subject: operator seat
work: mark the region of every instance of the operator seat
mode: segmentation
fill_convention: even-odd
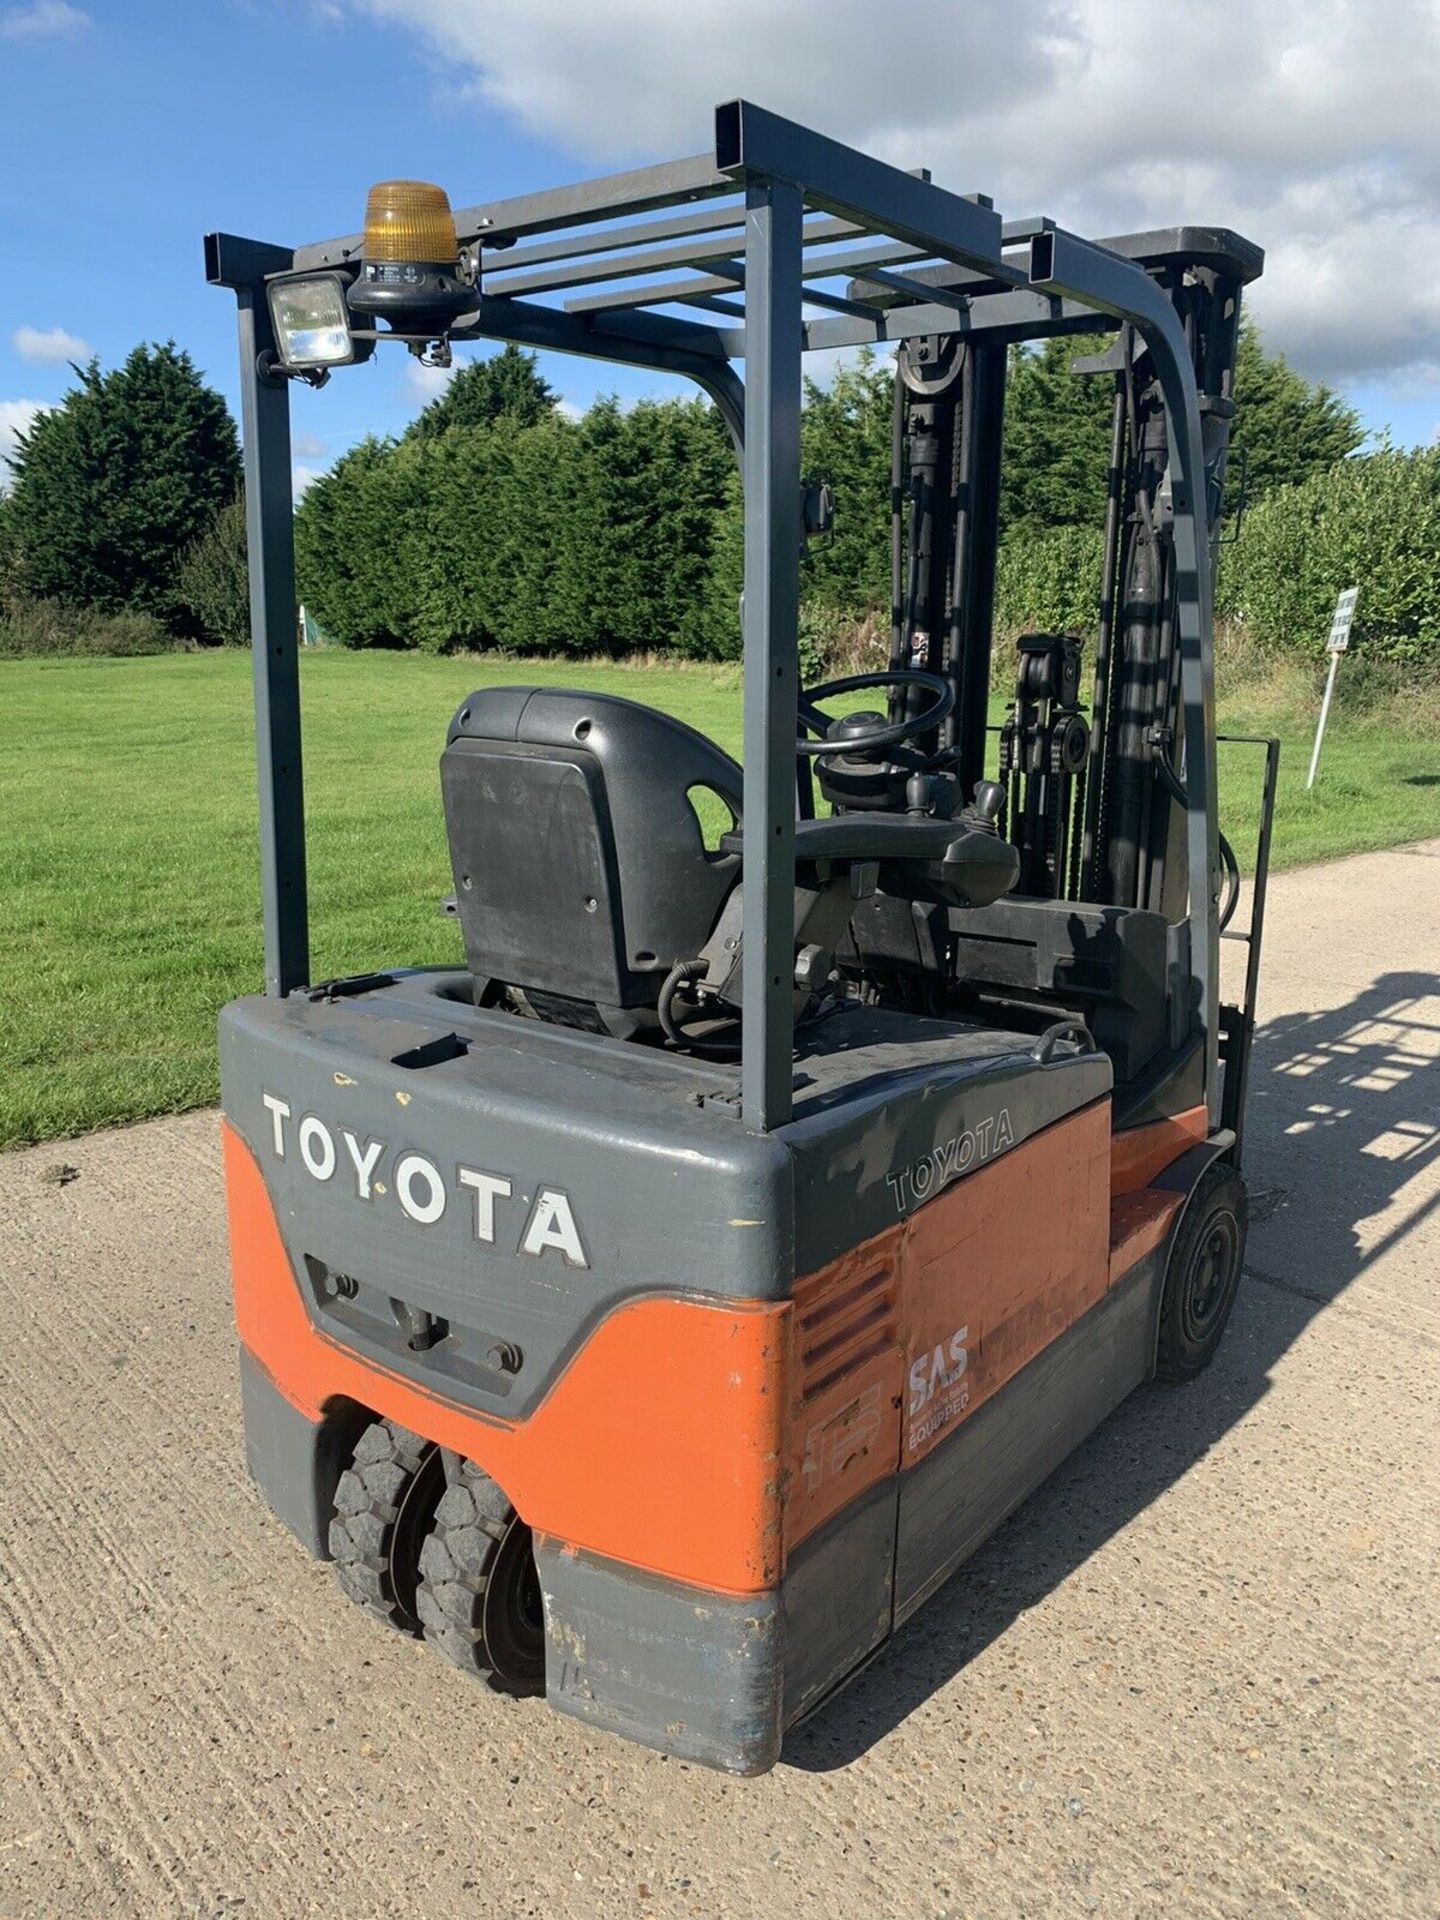
[[[701,952],[742,864],[738,852],[708,852],[690,793],[698,787],[717,795],[737,823],[743,814],[740,766],[697,731],[662,713],[620,697],[530,686],[476,690],[459,708],[450,725],[440,768],[457,912],[478,1001],[497,985],[520,989],[541,1018],[625,1035],[639,1024],[635,1010],[655,1007],[664,977],[677,960]]]

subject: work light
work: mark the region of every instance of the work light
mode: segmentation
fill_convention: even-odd
[[[349,286],[348,299],[352,312],[384,317],[396,333],[418,340],[443,337],[460,311],[478,305],[477,289],[462,276],[457,232],[447,195],[440,187],[420,181],[396,180],[373,185],[368,196],[358,278]]]
[[[283,367],[300,370],[321,369],[349,363],[357,357],[347,312],[344,277],[336,272],[284,277],[270,282],[267,290],[277,351]]]

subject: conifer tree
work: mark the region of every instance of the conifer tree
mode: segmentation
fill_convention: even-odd
[[[508,342],[495,356],[467,361],[407,430],[406,438],[429,439],[456,427],[487,427],[503,416],[522,426],[532,425],[554,413],[560,397],[538,371],[536,355]]]
[[[58,406],[41,414],[18,441],[5,517],[12,581],[28,595],[111,611],[129,608],[184,622],[173,588],[177,560],[235,494],[241,478],[236,430],[222,397],[204,383],[188,354],[169,344],[136,347],[121,367],[103,374],[97,359],[76,370],[78,383]]]

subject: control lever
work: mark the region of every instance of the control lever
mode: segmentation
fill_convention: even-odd
[[[973,829],[998,835],[1000,815],[1005,802],[1005,789],[999,782],[983,779],[976,783],[972,803],[961,811],[960,820]]]

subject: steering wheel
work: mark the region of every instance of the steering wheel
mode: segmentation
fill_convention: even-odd
[[[949,715],[955,706],[955,688],[938,674],[916,669],[856,674],[801,691],[796,705],[801,728],[818,738],[797,740],[797,754],[812,757],[835,753],[862,754],[896,744],[932,729]],[[934,695],[932,703],[920,713],[839,740],[828,737],[832,721],[817,709],[819,701],[870,688],[879,689],[916,688]]]

